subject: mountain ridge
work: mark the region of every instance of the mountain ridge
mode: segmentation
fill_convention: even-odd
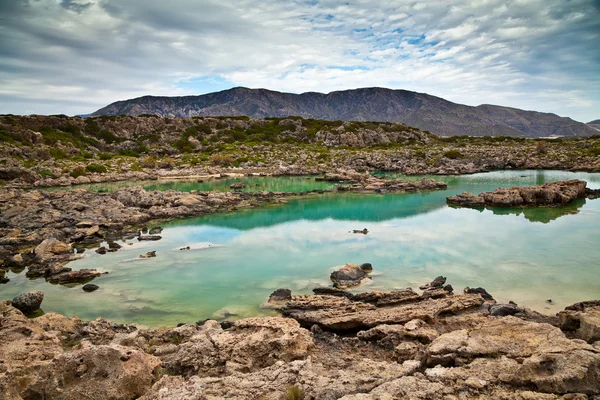
[[[132,99],[114,102],[94,112],[91,116],[108,116],[153,114],[166,117],[225,116],[247,115],[252,118],[299,116],[305,118],[336,120],[399,122],[445,136],[467,135],[474,136],[500,136],[539,137],[562,136],[566,137],[595,135],[599,132],[592,127],[580,122],[553,114],[487,104],[472,106],[455,103],[433,95],[405,90],[374,87],[335,91],[329,93],[307,92],[299,94],[280,92],[262,88],[258,89],[236,87],[231,89],[200,95],[176,96],[156,96],[148,95]]]

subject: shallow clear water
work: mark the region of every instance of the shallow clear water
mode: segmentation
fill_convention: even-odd
[[[261,176],[245,176],[243,177],[237,177],[198,179],[191,180],[181,179],[167,179],[144,181],[127,181],[99,183],[73,186],[55,187],[47,188],[44,190],[55,191],[60,191],[78,189],[85,189],[91,192],[112,192],[118,189],[134,186],[142,186],[145,190],[152,191],[159,191],[174,190],[188,192],[192,190],[203,191],[230,191],[230,185],[236,183],[242,182],[247,186],[240,191],[249,192],[263,191],[276,192],[292,192],[297,193],[314,190],[330,190],[335,188],[334,184],[330,182],[320,182],[315,180],[313,176],[287,176],[283,177],[271,176],[259,177]]]
[[[73,268],[98,268],[111,272],[93,281],[102,288],[92,293],[84,293],[81,289],[50,285],[42,280],[30,281],[22,274],[7,274],[12,281],[0,287],[0,298],[7,299],[27,290],[38,289],[45,291],[43,309],[90,319],[101,316],[112,320],[158,326],[171,326],[179,322],[192,322],[206,318],[236,318],[266,313],[257,307],[277,288],[286,287],[297,293],[308,293],[316,285],[328,285],[330,271],[345,263],[373,263],[373,282],[356,291],[417,287],[440,275],[445,275],[458,293],[466,286],[483,286],[500,301],[511,300],[539,311],[555,312],[572,303],[600,297],[600,200],[583,200],[564,208],[472,210],[450,208],[445,203],[445,197],[465,191],[478,192],[491,190],[499,186],[528,185],[550,181],[578,178],[589,182],[589,187],[600,188],[600,174],[573,173],[549,171],[503,171],[456,177],[435,177],[450,184],[446,191],[410,194],[366,195],[343,193],[332,193],[292,199],[284,205],[176,221],[165,224],[161,242],[133,242],[114,254],[100,255],[87,251],[86,258],[69,264]],[[132,261],[135,257],[151,250],[157,250],[157,258]],[[209,243],[209,248],[184,251],[178,249],[187,245],[201,247]],[[369,229],[369,235],[354,235],[348,231],[365,228]],[[555,305],[546,304],[545,299],[552,299]]]

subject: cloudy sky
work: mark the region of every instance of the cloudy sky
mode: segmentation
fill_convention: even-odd
[[[488,103],[551,112],[585,122],[600,117],[600,0],[389,0],[385,1],[355,0],[0,0],[0,113],[31,114],[88,113],[114,101],[145,95],[172,95],[199,94],[241,86],[294,92],[315,91],[325,92],[362,87],[378,86],[426,92],[455,102],[473,105]]]

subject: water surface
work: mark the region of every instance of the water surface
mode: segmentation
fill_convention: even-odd
[[[100,316],[119,322],[134,322],[155,326],[171,326],[179,322],[192,322],[207,318],[237,318],[267,313],[258,307],[273,290],[281,287],[290,288],[296,293],[309,293],[314,286],[329,285],[329,272],[345,263],[372,263],[374,270],[372,282],[356,291],[417,287],[443,274],[458,292],[466,286],[483,286],[500,301],[513,301],[543,312],[555,312],[574,302],[598,298],[600,294],[600,200],[581,200],[563,208],[473,210],[450,208],[445,203],[445,197],[465,191],[478,192],[491,190],[499,186],[528,185],[574,178],[584,179],[594,188],[600,188],[600,174],[575,173],[551,171],[504,171],[455,177],[443,176],[434,177],[449,184],[448,190],[424,193],[379,195],[375,194],[330,193],[292,199],[284,205],[175,221],[165,224],[162,241],[127,244],[119,252],[103,255],[86,252],[86,258],[69,264],[73,268],[98,268],[111,272],[93,281],[102,288],[94,293],[84,293],[80,287],[69,288],[26,279],[24,274],[7,273],[12,282],[0,286],[0,298],[5,299],[28,290],[39,289],[46,293],[42,309],[90,319]],[[154,249],[158,257],[144,260],[134,260],[137,256]],[[351,234],[351,229],[369,229],[369,235]],[[547,304],[546,299],[553,299],[554,305]],[[178,250],[189,245],[193,250]]]

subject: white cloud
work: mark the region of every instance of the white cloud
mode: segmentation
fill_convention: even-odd
[[[232,84],[298,92],[310,90],[327,91],[369,86],[380,86],[425,92],[457,102],[472,104],[490,103],[553,112],[585,121],[600,117],[600,47],[600,15],[597,2],[590,0],[537,0],[519,1],[489,0],[474,2],[450,0],[444,2],[399,0],[376,4],[367,0],[358,0],[348,3],[337,0],[254,1],[176,0],[167,2],[154,0],[100,0],[96,1],[20,0],[1,4],[0,112],[39,113],[92,111],[113,101],[147,94],[162,95],[198,94],[204,87],[189,85],[193,80],[224,78]]]

